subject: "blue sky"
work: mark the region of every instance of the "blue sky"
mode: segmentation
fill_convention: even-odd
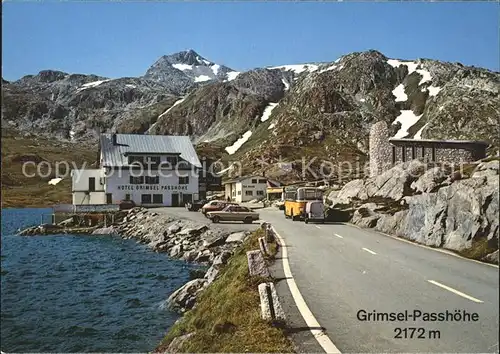
[[[12,0],[3,3],[2,60],[2,76],[8,80],[14,80],[28,74],[35,74],[44,69],[54,69],[74,73],[96,74],[113,78],[127,76],[140,76],[162,55],[192,48],[206,58],[237,70],[244,70],[256,67],[319,61],[333,61],[343,54],[375,48],[391,58],[413,59],[421,57],[457,62],[499,71],[499,34],[498,27],[499,5],[493,2],[444,2],[337,2],[153,2],[16,2]]]

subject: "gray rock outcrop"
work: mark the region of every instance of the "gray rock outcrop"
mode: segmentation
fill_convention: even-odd
[[[351,222],[363,227],[371,227],[382,232],[434,247],[441,247],[467,255],[473,253],[475,258],[493,262],[498,259],[499,215],[499,160],[490,161],[477,164],[477,168],[469,175],[460,173],[460,178],[449,178],[457,173],[446,166],[430,166],[426,169],[423,164],[415,163],[398,165],[377,177],[364,180],[357,180],[347,183],[341,191],[333,193],[329,196],[333,208],[354,208]]]

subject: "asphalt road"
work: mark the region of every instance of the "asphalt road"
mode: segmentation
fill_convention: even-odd
[[[211,224],[213,223],[200,212],[191,212],[183,207],[161,207],[159,208],[151,209],[151,210],[159,213],[163,213],[168,214],[181,219],[187,219],[195,221],[204,224]],[[256,222],[249,224],[245,224],[241,222],[224,221],[211,226],[218,228],[225,229],[231,232],[236,232],[250,230],[248,231],[252,231],[258,228],[260,224]]]
[[[498,352],[499,304],[499,269],[495,267],[468,260],[398,240],[370,230],[364,230],[347,224],[306,224],[285,219],[281,211],[266,208],[259,210],[261,218],[271,223],[287,244],[288,259],[294,279],[308,307],[338,349],[343,352]],[[477,321],[388,321],[369,322],[358,319],[358,311],[385,313],[405,310],[438,313],[448,311],[455,315],[455,310],[477,313]],[[300,351],[317,352],[322,350],[309,333],[291,297],[284,280],[278,283],[278,289],[291,323],[297,327],[294,333]],[[404,328],[419,328],[414,330]]]

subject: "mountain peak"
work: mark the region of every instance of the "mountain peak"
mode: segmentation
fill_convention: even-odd
[[[227,78],[226,73],[234,71],[222,65],[217,64],[205,58],[192,49],[178,52],[169,55],[165,55],[161,57],[149,68],[144,77],[148,79],[152,79],[158,81],[163,81],[180,80],[193,83],[215,80],[223,80]]]

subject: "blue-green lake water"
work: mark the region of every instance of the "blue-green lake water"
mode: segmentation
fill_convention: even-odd
[[[1,348],[3,352],[146,352],[154,349],[178,315],[165,308],[165,301],[169,295],[189,279],[189,270],[194,267],[181,261],[169,259],[165,254],[158,254],[133,240],[124,240],[116,236],[63,235],[27,237],[16,235],[17,230],[40,222],[40,215],[50,213],[50,209],[3,209],[1,213],[2,218],[1,251]]]

